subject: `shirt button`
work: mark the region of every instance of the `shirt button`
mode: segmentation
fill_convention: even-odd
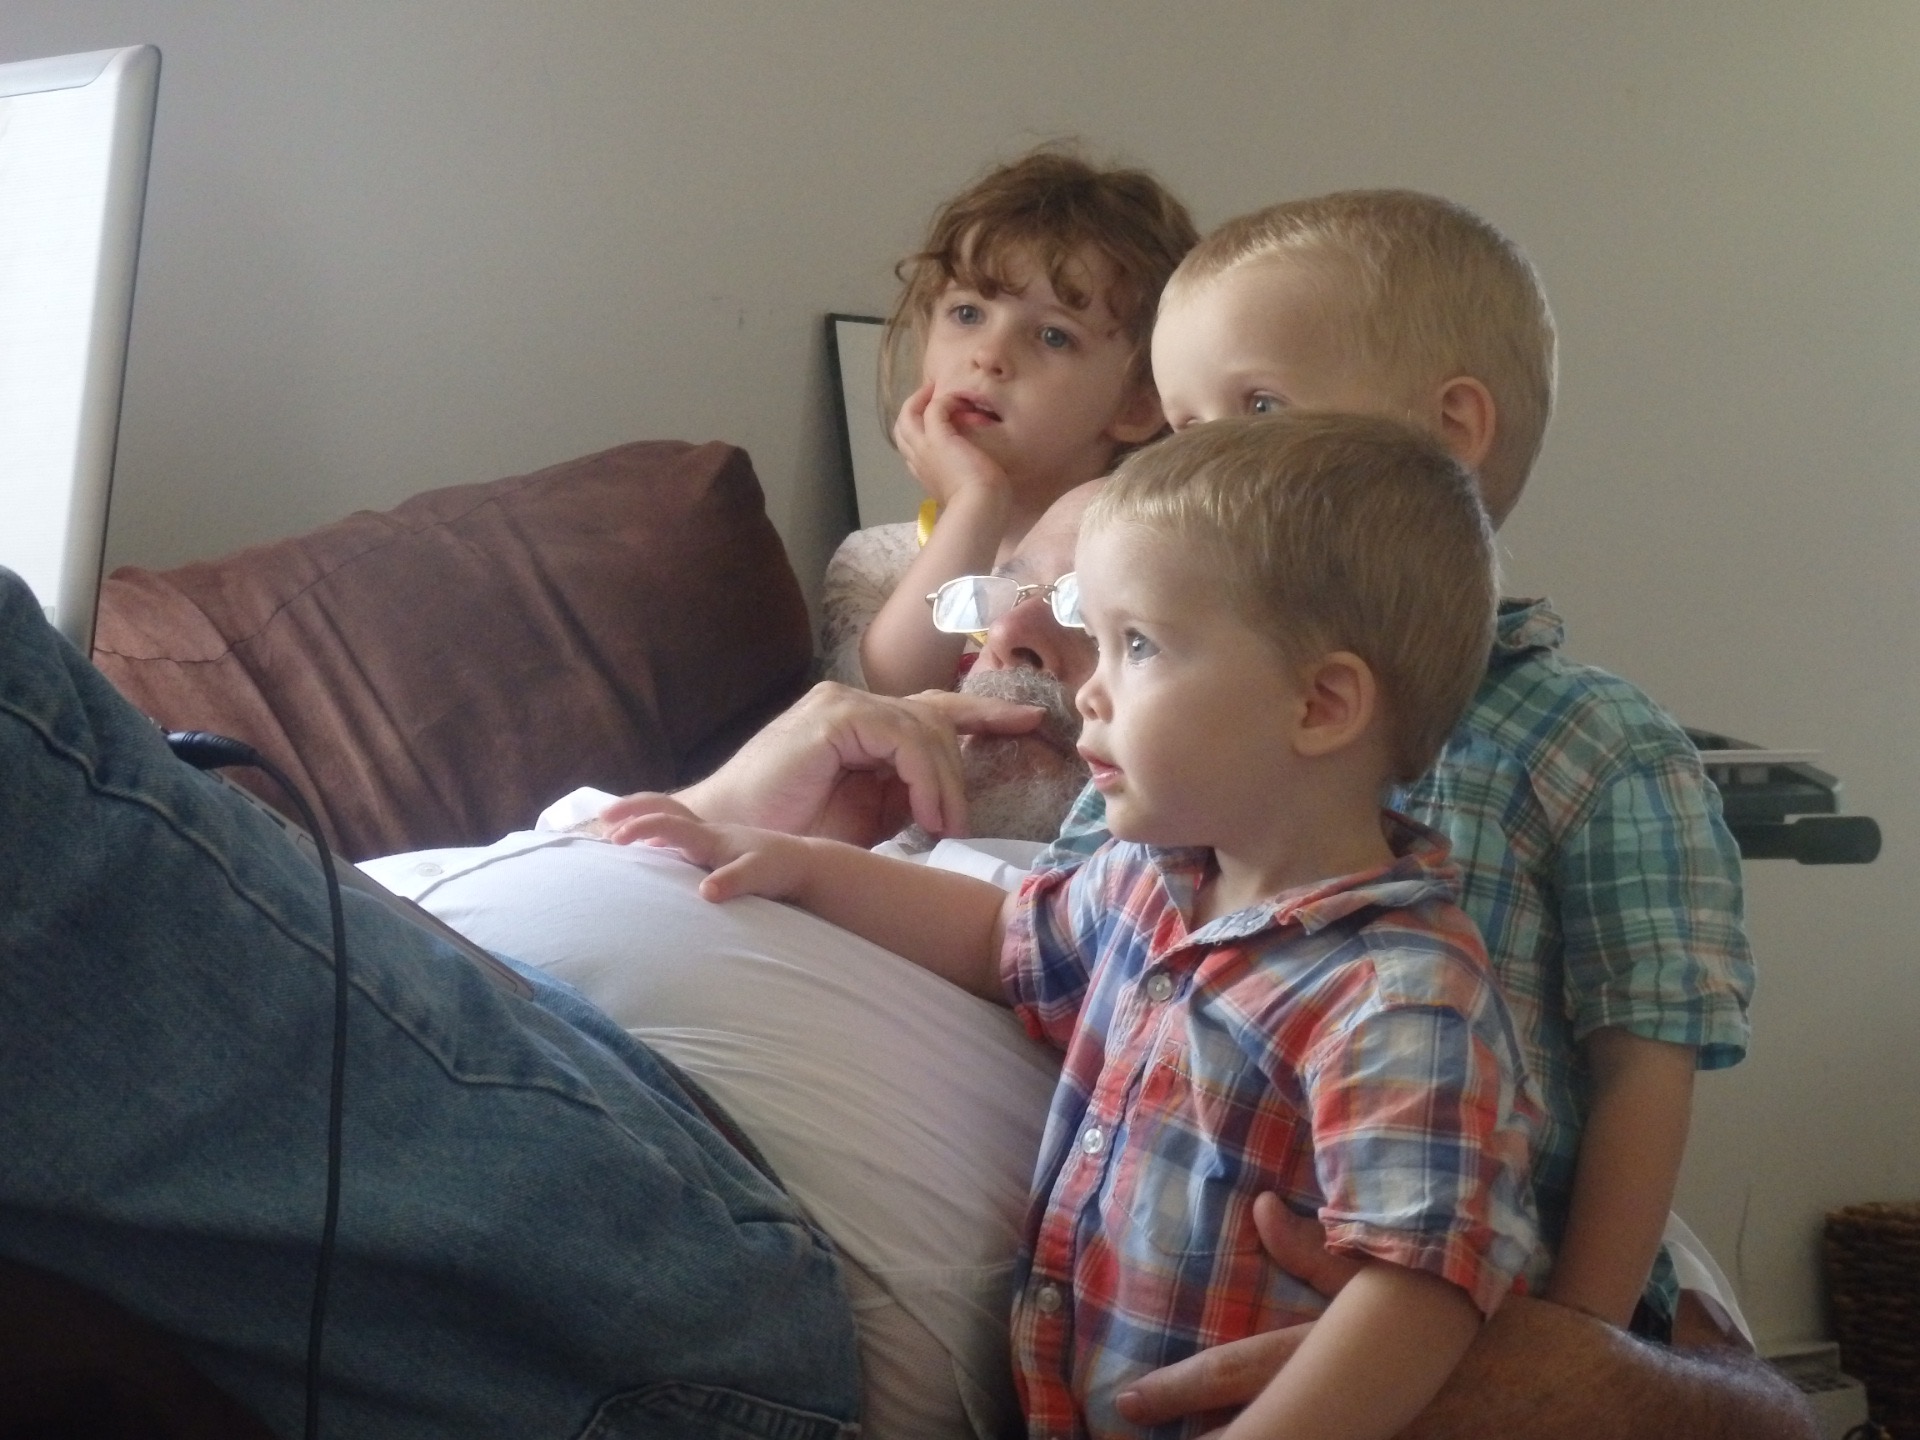
[[[1155,1002],[1164,1002],[1170,998],[1174,989],[1173,981],[1163,970],[1155,973],[1148,980],[1146,988],[1148,996]]]
[[[1101,1128],[1096,1125],[1087,1128],[1082,1134],[1080,1144],[1084,1153],[1090,1156],[1095,1156],[1101,1153],[1105,1146],[1106,1138]]]
[[[1042,1313],[1048,1315],[1056,1314],[1062,1309],[1064,1298],[1058,1285],[1048,1283],[1041,1286],[1035,1293],[1034,1302],[1037,1309]]]
[[[427,877],[440,876],[443,872],[443,867],[437,863],[428,861],[419,863],[415,868],[415,873],[420,876]]]

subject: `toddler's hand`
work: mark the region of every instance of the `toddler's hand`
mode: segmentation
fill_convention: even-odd
[[[1003,496],[1010,492],[1010,479],[1000,465],[958,431],[951,421],[954,410],[963,402],[951,395],[935,400],[932,381],[921,385],[904,403],[892,431],[895,443],[909,468],[931,498],[944,507],[963,491],[975,487]]]
[[[695,812],[673,796],[659,792],[637,792],[619,798],[607,804],[595,818],[577,827],[582,833],[618,844],[632,844],[637,838],[629,822],[655,815],[677,816],[689,819],[699,819]]]
[[[709,901],[720,902],[743,894],[782,900],[796,894],[807,875],[807,842],[794,837],[746,826],[708,824],[678,806],[679,814],[662,808],[621,821],[615,833],[618,843],[641,843],[676,851],[690,862],[712,871],[699,885],[700,894]]]

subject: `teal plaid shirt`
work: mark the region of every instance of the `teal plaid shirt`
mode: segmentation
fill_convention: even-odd
[[[1548,1112],[1537,1142],[1533,1177],[1545,1238],[1556,1248],[1564,1228],[1585,1110],[1586,1080],[1578,1042],[1597,1027],[1618,1026],[1648,1038],[1696,1047],[1703,1070],[1735,1064],[1747,1049],[1753,965],[1744,930],[1738,850],[1722,819],[1720,802],[1682,728],[1634,687],[1603,671],[1570,663],[1560,652],[1565,627],[1546,601],[1503,601],[1489,674],[1431,772],[1389,803],[1448,836],[1462,874],[1461,905],[1479,928],[1521,1034],[1526,1060]],[[1103,798],[1089,786],[1072,809],[1055,847],[1071,854],[1088,853],[1106,839]],[[1663,1256],[1648,1297],[1670,1309],[1674,1280]]]

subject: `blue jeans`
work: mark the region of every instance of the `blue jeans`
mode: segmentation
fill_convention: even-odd
[[[848,1434],[860,1395],[853,1325],[829,1243],[700,1114],[657,1060],[574,992],[529,970],[534,1000],[510,996],[439,940],[348,891],[350,1010],[341,1218],[324,1350],[323,1433],[330,1437],[833,1437]],[[0,1252],[88,1284],[169,1332],[199,1369],[282,1434],[299,1432],[308,1314],[323,1210],[333,982],[329,914],[319,872],[224,786],[174,760],[159,734],[51,629],[18,577],[0,570]]]

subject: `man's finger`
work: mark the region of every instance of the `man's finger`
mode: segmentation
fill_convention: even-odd
[[[1045,708],[1037,705],[953,691],[929,690],[908,697],[908,703],[930,709],[950,728],[962,734],[1020,735],[1037,729],[1046,715]]]
[[[932,835],[964,834],[967,805],[957,737],[953,726],[938,712],[897,700],[892,710],[876,726],[859,726],[850,738],[852,752],[886,763],[903,788],[914,820]],[[848,768],[861,768],[850,752],[842,757]]]
[[[1252,1210],[1255,1225],[1267,1253],[1282,1270],[1331,1300],[1361,1268],[1359,1261],[1327,1252],[1324,1229],[1315,1219],[1292,1213],[1271,1191],[1257,1196]]]
[[[921,692],[897,703],[917,717],[924,731],[916,744],[903,739],[889,760],[905,791],[914,821],[936,837],[966,835],[967,800],[957,738],[959,734],[1017,735],[1030,732],[1040,725],[1046,712],[1041,707],[987,697],[938,690]]]
[[[1304,1326],[1260,1334],[1213,1347],[1169,1366],[1145,1374],[1115,1397],[1116,1410],[1131,1424],[1143,1426],[1163,1424],[1212,1409],[1243,1406],[1259,1393],[1297,1349]]]

